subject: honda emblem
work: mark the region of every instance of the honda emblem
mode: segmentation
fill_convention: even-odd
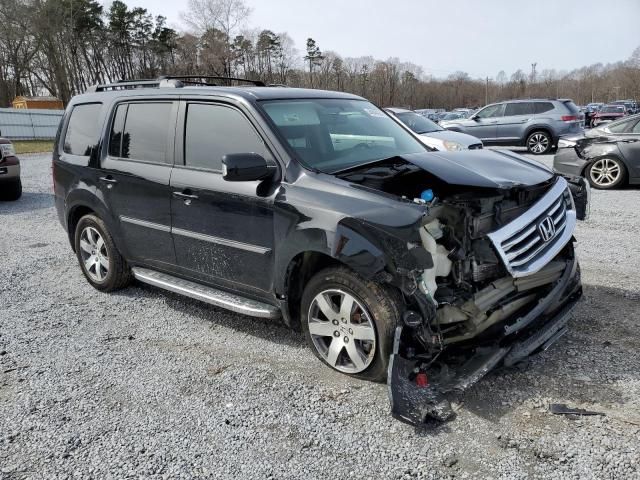
[[[538,226],[538,230],[542,239],[545,243],[550,241],[554,237],[556,232],[555,225],[554,221],[553,221],[552,217],[548,216],[541,221]]]

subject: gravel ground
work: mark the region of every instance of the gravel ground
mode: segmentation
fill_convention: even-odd
[[[55,214],[51,190],[49,155],[23,156],[24,197],[18,202],[0,204],[0,479],[41,478],[363,478],[640,478],[640,308],[640,218],[640,189],[594,193],[591,221],[577,228],[586,298],[577,310],[569,334],[524,369],[495,371],[458,399],[456,420],[418,430],[390,418],[385,385],[356,381],[323,367],[305,346],[302,336],[273,321],[262,321],[229,313],[140,284],[114,294],[103,294],[91,288],[82,275]],[[603,412],[604,416],[573,418],[551,415],[546,408],[551,401]]]

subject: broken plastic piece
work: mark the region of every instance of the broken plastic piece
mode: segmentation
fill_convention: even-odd
[[[549,410],[552,414],[557,415],[570,415],[593,416],[602,416],[606,415],[602,412],[590,411],[584,409],[568,407],[566,404],[549,404]]]

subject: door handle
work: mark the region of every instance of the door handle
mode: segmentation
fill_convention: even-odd
[[[115,179],[110,175],[106,176],[100,177],[99,178],[100,181],[107,184],[107,189],[112,189],[114,185],[118,183],[116,179]]]
[[[194,199],[198,199],[199,197],[196,195],[191,194],[177,191],[174,191],[173,194],[176,197],[184,199],[190,199],[190,200]]]

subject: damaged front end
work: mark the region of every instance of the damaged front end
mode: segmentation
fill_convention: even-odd
[[[497,366],[515,364],[529,356],[547,348],[565,333],[570,314],[582,294],[578,262],[575,255],[573,233],[577,219],[585,217],[588,206],[588,186],[553,175],[548,181],[532,186],[514,186],[503,188],[455,187],[430,176],[423,171],[395,165],[387,173],[362,171],[350,176],[352,181],[390,193],[408,192],[407,198],[420,198],[419,185],[432,184],[436,198],[424,203],[425,215],[419,227],[419,242],[407,244],[408,250],[427,251],[430,268],[416,269],[406,273],[410,281],[404,282],[403,289],[406,305],[402,325],[397,327],[388,372],[388,384],[392,414],[398,419],[413,424],[422,424],[429,418],[447,420],[453,413],[446,394],[468,388]],[[580,204],[577,209],[574,197],[579,197]],[[394,176],[393,168],[403,173]]]

